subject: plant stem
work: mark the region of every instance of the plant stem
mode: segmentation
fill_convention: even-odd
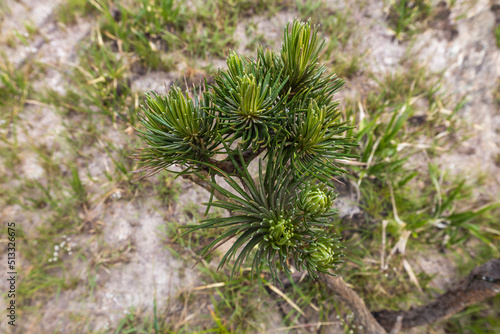
[[[363,327],[366,334],[387,334],[386,330],[377,322],[364,302],[361,298],[353,289],[349,288],[341,276],[332,276],[325,274],[320,274],[319,279],[333,294],[340,298],[340,300],[347,304],[354,314],[357,320]]]
[[[475,304],[485,299],[490,298],[500,293],[500,259],[493,259],[482,265],[475,267],[464,279],[431,302],[425,305],[405,311],[399,311],[385,310],[374,313],[375,319],[387,330],[392,328],[398,316],[403,316],[401,329],[405,330],[414,327],[430,324],[437,321],[446,319],[457,313],[469,305]]]

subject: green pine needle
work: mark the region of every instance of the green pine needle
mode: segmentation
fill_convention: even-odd
[[[218,144],[216,137],[218,125],[213,117],[206,113],[196,95],[192,98],[184,95],[178,88],[174,87],[169,92],[167,96],[160,96],[154,92],[147,94],[145,104],[141,106],[144,113],[140,119],[145,130],[138,130],[137,134],[143,139],[147,147],[141,150],[137,157],[145,166],[139,171],[146,171],[150,175],[167,168],[175,164],[186,165],[194,169],[199,169],[196,165],[188,162],[189,160],[202,161],[215,155]]]

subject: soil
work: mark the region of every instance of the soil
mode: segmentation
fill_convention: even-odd
[[[193,203],[198,204],[209,200],[205,190],[177,179],[176,183],[183,189],[174,207],[167,207],[149,195],[131,201],[119,195],[110,197],[91,209],[88,229],[97,228],[102,230],[101,238],[89,232],[74,238],[74,249],[85,249],[84,254],[106,269],[88,272],[86,265],[75,269],[79,281],[75,288],[55,294],[47,302],[41,315],[26,315],[17,333],[68,333],[77,330],[70,319],[86,319],[86,329],[96,331],[114,327],[132,307],[143,310],[152,310],[154,295],[158,303],[158,308],[181,307],[172,301],[178,294],[204,284],[197,269],[191,269],[192,261],[182,261],[166,248],[160,228],[168,221],[187,221],[183,210]],[[375,74],[398,70],[402,59],[415,57],[426,63],[433,72],[445,71],[443,90],[457,101],[463,96],[467,96],[467,103],[459,113],[461,120],[469,125],[470,137],[459,145],[459,149],[442,155],[437,162],[458,175],[489,176],[488,188],[478,190],[477,197],[499,199],[500,167],[494,160],[500,153],[500,113],[494,99],[500,73],[500,53],[492,32],[496,18],[489,0],[467,2],[458,0],[452,8],[443,5],[428,29],[423,32],[409,53],[407,43],[399,43],[386,27],[383,1],[369,1],[364,8],[353,8],[353,13],[360,21],[361,50],[366,52],[365,63]],[[6,36],[16,29],[23,34],[25,30],[22,22],[30,20],[38,29],[38,34],[30,40],[30,45],[14,48],[2,46],[2,52],[18,67],[32,57],[47,69],[33,84],[35,89],[49,87],[61,93],[65,92],[66,82],[59,69],[75,67],[77,46],[89,35],[95,22],[80,20],[73,26],[63,26],[55,21],[58,1],[5,0],[10,11],[0,23],[0,36]],[[44,181],[44,170],[38,157],[26,147],[35,142],[56,150],[54,160],[68,154],[62,136],[65,129],[61,116],[53,107],[28,101],[20,116],[18,137],[22,163],[18,173],[29,179]],[[267,40],[274,41],[273,48],[279,49],[282,27],[296,16],[296,12],[284,11],[271,18],[257,16],[245,19],[236,28],[235,38],[240,41],[237,51],[247,53],[245,28],[250,21],[256,25],[256,33],[263,33]],[[132,88],[141,94],[152,89],[163,94],[168,86],[182,75],[182,68],[169,73],[151,72],[132,79]],[[433,284],[438,288],[447,288],[454,271],[453,264],[438,254],[431,254],[417,261],[414,270],[440,276],[447,267],[446,278],[437,277]],[[35,214],[23,211],[19,205],[8,205],[0,210],[4,221],[22,222],[27,236],[36,231],[50,213],[41,209]],[[92,178],[106,182],[104,171],[113,163],[100,148],[93,148],[85,153],[92,157],[87,167]],[[337,200],[340,215],[352,217],[360,212],[355,195],[347,194]],[[347,85],[341,96],[354,96],[363,90],[363,78],[358,78]],[[118,147],[127,134],[111,129],[109,136]],[[82,173],[81,178],[97,194],[95,198],[104,198],[98,187]],[[95,290],[88,291],[88,276],[95,274]],[[266,328],[281,321],[270,318]],[[226,66],[222,60],[215,59],[216,66]],[[110,250],[120,250],[118,255],[109,256]],[[335,9],[346,5],[334,3],[330,6]],[[0,288],[5,292],[6,283],[2,281]],[[200,68],[207,61],[199,60]],[[193,309],[187,313],[196,314],[197,310]],[[417,162],[426,165],[427,161]]]

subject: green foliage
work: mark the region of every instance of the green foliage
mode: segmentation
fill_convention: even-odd
[[[367,96],[365,101],[358,103],[358,112],[354,112],[355,106],[347,105],[346,115],[359,125],[351,134],[358,140],[361,164],[351,167],[352,172],[349,177],[358,187],[362,207],[373,220],[389,220],[388,231],[398,239],[406,231],[411,231],[417,242],[425,242],[451,247],[461,244],[472,236],[480,240],[486,245],[496,252],[492,239],[478,223],[486,219],[499,204],[493,203],[471,203],[471,185],[464,179],[450,179],[443,170],[441,173],[435,165],[429,164],[427,173],[420,173],[410,166],[409,161],[416,158],[424,150],[427,155],[437,155],[442,150],[451,146],[456,139],[459,124],[456,113],[463,104],[461,100],[453,110],[444,110],[443,105],[447,99],[440,89],[440,76],[429,75],[423,67],[409,63],[409,72],[389,74],[382,78],[376,78],[380,87]]]
[[[18,69],[4,56],[1,56],[0,61],[0,116],[2,120],[0,124],[0,129],[4,130],[11,124],[15,125],[15,121],[19,112],[28,96],[31,90],[30,83],[30,76],[34,70],[30,63]],[[3,141],[7,140],[7,136],[2,134],[1,138]],[[14,140],[16,128],[13,127]],[[7,133],[7,131],[2,131],[3,133]]]
[[[93,2],[97,10],[102,14],[103,18],[101,27],[102,35],[101,40],[105,41],[109,41],[125,53],[134,52],[142,63],[153,68],[163,69],[167,66],[166,62],[162,59],[160,51],[164,51],[177,45],[178,41],[177,32],[182,30],[186,19],[183,6],[175,4],[173,0],[156,0],[152,1],[144,0],[132,2],[129,7],[118,1],[114,6],[110,2],[100,1]]]
[[[321,32],[323,36],[327,37],[324,57],[328,60],[328,64],[335,68],[337,75],[344,78],[350,78],[360,70],[362,54],[357,50],[361,36],[356,35],[356,30],[359,24],[349,8],[333,11],[325,1],[296,1],[297,9],[301,18],[310,18],[314,21],[321,22]]]
[[[117,57],[107,45],[100,46],[92,44],[82,48],[79,52],[80,58],[86,60],[81,66],[77,66],[67,77],[70,86],[63,96],[49,89],[45,95],[44,102],[52,103],[60,108],[66,115],[75,112],[86,114],[91,118],[93,114],[102,114],[112,118],[114,122],[120,120],[134,123],[135,115],[135,106],[132,100],[134,95],[130,86],[130,74],[128,70],[132,61],[126,57]]]
[[[271,134],[277,132],[279,128],[279,121],[282,117],[285,101],[284,97],[278,98],[286,82],[281,82],[279,72],[277,75],[274,64],[275,58],[274,53],[267,54],[268,59],[261,53],[262,58],[255,61],[243,58],[234,53],[227,58],[228,70],[219,72],[215,79],[212,98],[213,102],[213,113],[217,113],[221,123],[221,134],[229,137],[230,141],[240,138],[244,149],[252,145],[253,149],[263,144],[269,144]]]
[[[230,279],[229,275],[223,271],[219,271],[209,268],[204,268],[203,270],[208,282],[224,282],[224,286],[219,288],[215,288],[213,293],[211,293],[210,298],[214,307],[214,312],[210,311],[211,317],[217,326],[214,331],[218,333],[246,333],[258,331],[258,326],[261,321],[259,314],[262,310],[262,301],[254,297],[258,295],[265,299],[264,280],[259,278],[250,283],[248,273],[243,272],[241,276],[237,279]]]
[[[333,189],[327,189],[322,185],[316,185],[312,186],[309,184],[307,184],[305,189],[301,191],[298,201],[298,208],[307,214],[315,215],[319,215],[324,213],[328,211],[331,207],[335,198],[335,194],[333,194]]]
[[[233,272],[251,258],[253,272],[258,274],[263,264],[268,264],[273,278],[277,279],[280,269],[288,272],[291,259],[298,269],[307,270],[314,279],[319,272],[327,273],[340,262],[341,250],[337,238],[328,232],[335,211],[330,209],[333,202],[332,178],[345,172],[337,166],[337,161],[351,157],[349,151],[354,141],[344,135],[351,127],[341,120],[338,104],[331,99],[344,83],[333,74],[327,74],[325,66],[319,64],[319,56],[324,44],[317,39],[318,29],[307,23],[295,21],[284,30],[284,42],[280,55],[260,47],[256,58],[244,58],[232,52],[227,59],[228,69],[218,71],[214,84],[206,87],[199,100],[194,91],[188,99],[174,87],[166,97],[146,95],[141,122],[145,130],[137,131],[147,145],[137,157],[146,165],[140,170],[150,175],[175,164],[185,167],[182,173],[194,173],[224,199],[210,200],[207,207],[217,207],[233,212],[232,216],[203,219],[200,225],[191,225],[190,232],[201,229],[224,228],[222,232],[201,252],[204,257],[231,238],[237,239],[221,260],[220,267],[236,256]],[[259,171],[256,181],[248,169],[248,163],[264,151],[267,159],[259,162]],[[221,176],[231,188],[232,192],[222,187],[214,176]],[[215,160],[216,154],[226,157],[222,160]]]
[[[320,42],[318,39],[318,27],[312,28],[310,24],[297,21],[294,21],[292,25],[287,25],[284,35],[284,41],[281,51],[281,58],[284,70],[282,75],[288,79],[284,89],[290,92],[290,97],[301,96],[307,96],[326,106],[330,105],[333,94],[339,90],[344,83],[333,74],[326,75],[327,70],[324,64],[319,65],[319,56],[325,44],[324,40]]]
[[[497,47],[500,48],[500,25],[497,25],[494,31],[494,34],[496,39]]]
[[[356,130],[350,131],[359,144],[359,160],[365,166],[352,168],[360,173],[356,176],[356,181],[359,186],[366,178],[374,178],[385,182],[388,179],[392,179],[397,175],[403,179],[408,178],[411,172],[401,168],[410,157],[421,151],[422,147],[446,146],[451,136],[455,133],[458,121],[455,115],[461,104],[449,112],[442,112],[442,106],[446,98],[440,90],[440,76],[430,76],[424,68],[415,63],[404,64],[411,69],[406,73],[393,73],[374,78],[378,84],[377,89],[369,94],[363,102],[356,105],[348,104],[346,110],[347,118],[352,120],[354,124],[358,125]],[[410,144],[422,139],[423,134],[431,140],[425,145]],[[417,108],[417,102],[424,102],[427,108],[424,114]],[[444,127],[445,131],[441,132]]]
[[[220,267],[237,254],[236,261],[233,270],[241,266],[254,247],[258,248],[253,259],[253,269],[258,275],[263,259],[267,260],[274,278],[277,278],[278,270],[274,260],[278,256],[280,266],[288,273],[289,269],[287,261],[292,257],[298,268],[308,271],[314,278],[317,272],[327,272],[339,262],[341,247],[334,245],[336,239],[326,235],[325,230],[329,223],[328,219],[333,213],[330,207],[314,212],[303,210],[311,207],[311,203],[305,206],[303,201],[299,204],[298,199],[307,196],[312,196],[310,188],[300,189],[312,176],[304,173],[299,175],[295,169],[286,168],[282,156],[280,160],[276,160],[270,155],[264,175],[261,162],[259,170],[259,186],[255,183],[250,175],[240,152],[240,163],[233,161],[235,166],[242,165],[237,170],[238,175],[242,177],[243,189],[232,176],[223,174],[227,182],[237,194],[233,194],[212,181],[209,181],[214,189],[227,197],[229,201],[217,201],[210,205],[238,213],[229,217],[206,219],[199,225],[190,226],[194,230],[206,228],[227,227],[226,231],[206,247],[202,255],[206,254],[214,248],[233,237],[238,238],[220,262]],[[315,198],[319,205],[325,204],[324,200]],[[238,253],[240,247],[244,248]],[[331,199],[325,203],[331,203]]]
[[[418,23],[425,20],[430,16],[432,8],[429,0],[392,0],[389,9],[388,21],[391,28],[394,31],[396,38],[400,39],[405,34],[410,34],[416,32],[418,28]]]
[[[289,131],[290,135],[285,138],[286,151],[290,154],[293,166],[298,169],[303,170],[308,168],[305,166],[314,161],[316,162],[311,167],[318,177],[326,181],[330,175],[341,174],[345,171],[336,166],[336,159],[341,159],[354,156],[346,153],[344,148],[354,144],[341,135],[351,128],[340,121],[341,115],[337,108],[338,103],[329,103],[327,106],[319,107],[316,100],[310,100],[308,108],[304,110],[300,104],[296,107],[302,112],[296,112],[292,111],[288,113],[288,122],[291,126]]]
[[[24,259],[34,264],[27,268],[22,268],[20,274],[23,278],[20,282],[18,287],[20,307],[28,309],[33,307],[32,301],[43,300],[52,293],[69,289],[74,289],[78,281],[68,270],[71,262],[67,255],[60,254],[61,259],[54,261],[49,260],[53,256],[54,245],[61,234],[71,234],[82,221],[78,214],[86,198],[86,190],[73,166],[69,165],[67,169],[72,171],[73,175],[67,178],[62,178],[61,161],[57,161],[50,152],[45,154],[44,149],[39,149],[38,153],[45,162],[43,166],[47,176],[44,183],[37,180],[21,180],[20,185],[14,189],[8,190],[2,186],[1,191],[5,195],[7,203],[16,204],[22,207],[25,212],[35,214],[44,214],[44,210],[50,213],[43,215],[45,222],[34,231],[22,231],[22,225],[18,227],[17,246]]]
[[[125,3],[118,1],[113,2],[98,0],[90,2],[101,15],[101,23],[100,28],[102,41],[106,44],[111,44],[121,52],[129,53],[133,52],[137,55],[142,66],[148,69],[159,69],[168,70],[171,60],[165,53],[174,50],[180,50],[192,56],[205,58],[208,54],[224,57],[224,50],[236,44],[232,37],[239,19],[243,15],[264,12],[267,8],[277,10],[280,0],[223,0],[194,2],[192,6],[187,6],[184,1],[164,0],[144,0]],[[71,20],[70,16],[66,13],[63,20]],[[76,4],[81,0],[69,0],[71,4]]]
[[[216,148],[219,143],[216,137],[218,129],[214,118],[204,110],[204,101],[199,101],[196,95],[192,98],[184,96],[179,89],[175,87],[169,91],[168,96],[160,96],[153,92],[147,98],[143,109],[145,114],[141,118],[141,122],[147,131],[138,131],[139,136],[148,144],[148,148],[141,151],[137,158],[146,164],[149,176],[175,164],[188,164],[192,168],[196,168],[196,163],[189,160],[205,161],[216,153]]]
[[[323,46],[324,41],[320,45],[317,36],[318,32],[318,28],[311,30],[311,26],[295,20],[292,26],[287,25],[284,36],[284,42],[282,46],[281,55],[285,71],[284,76],[288,77],[288,87],[293,88],[292,95],[314,83],[314,80],[318,79],[323,73],[317,69],[319,54]]]
[[[141,314],[141,312],[133,308],[126,310],[125,315],[118,323],[115,330],[111,333],[134,333],[138,334],[155,333],[167,333],[170,327],[162,317],[157,317],[156,310],[156,298],[154,298],[153,311],[153,315],[150,316]]]
[[[493,93],[495,104],[498,106],[500,106],[500,80],[497,80],[497,83],[495,89]],[[500,163],[498,164],[499,166],[500,164]]]
[[[84,16],[88,15],[94,11],[95,11],[95,7],[91,3],[89,0],[67,0],[58,6],[57,14],[59,21],[64,24],[76,24],[78,16]]]

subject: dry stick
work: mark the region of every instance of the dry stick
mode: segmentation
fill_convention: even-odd
[[[386,330],[390,330],[395,323],[398,316],[402,316],[403,318],[401,329],[405,330],[414,327],[428,324],[448,318],[468,306],[494,296],[500,293],[500,259],[493,259],[484,264],[477,267],[472,270],[469,275],[453,287],[428,304],[406,311],[393,311],[385,310],[374,313],[375,318]]]
[[[364,302],[355,291],[348,287],[342,278],[321,274],[320,279],[332,293],[336,295],[349,306],[359,321],[366,329],[366,333],[385,333],[389,331],[395,333],[402,329],[403,330],[432,323],[449,317],[466,307],[496,295],[500,292],[500,259],[495,259],[473,269],[467,277],[433,301],[423,306],[407,311],[381,311],[371,314]]]
[[[320,274],[319,279],[326,287],[342,301],[348,305],[355,315],[357,320],[363,327],[365,329],[365,333],[370,334],[387,334],[386,330],[377,322],[364,302],[356,292],[347,286],[343,279],[339,276],[332,276],[325,274]]]
[[[403,316],[399,315],[398,314],[396,321],[396,322],[393,327],[389,333],[390,334],[398,334],[401,329],[402,325]]]

